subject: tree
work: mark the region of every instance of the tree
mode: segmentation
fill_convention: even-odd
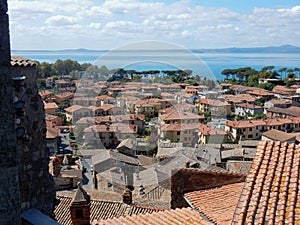
[[[288,88],[289,87],[293,85],[296,84],[295,78],[287,78],[285,79],[284,80],[285,84]]]
[[[283,73],[284,71],[286,76],[286,74],[287,68],[283,67],[285,68],[281,68],[277,71],[281,74],[281,80],[283,77]]]
[[[262,72],[272,72],[272,70],[276,67],[272,66],[266,66],[262,68],[261,71]]]
[[[54,63],[53,67],[55,71],[58,75],[66,75],[66,71],[64,65],[63,60],[59,59]]]
[[[287,78],[291,79],[296,78],[296,75],[293,73],[289,73],[287,77]]]
[[[299,76],[300,68],[296,67],[295,69],[294,67],[294,72],[296,72],[296,76],[300,77]]]
[[[110,72],[108,68],[104,65],[102,65],[99,69],[99,71],[100,75],[104,75],[105,76],[109,75]]]
[[[271,91],[274,87],[275,85],[271,83],[260,83],[262,84],[258,84],[258,87],[263,89]]]
[[[231,75],[231,69],[225,69],[220,73],[225,76],[225,80],[228,80],[229,75]]]
[[[45,62],[42,63],[37,65],[37,78],[47,78],[53,76],[55,74],[55,70],[53,69],[53,65],[49,63]]]

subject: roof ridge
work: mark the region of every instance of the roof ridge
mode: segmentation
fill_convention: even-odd
[[[191,170],[205,172],[209,173],[222,174],[231,175],[235,175],[246,176],[244,175],[246,174],[232,171],[221,170],[211,169],[207,169],[191,168],[182,168],[177,170]]]

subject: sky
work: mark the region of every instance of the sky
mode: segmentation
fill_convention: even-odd
[[[149,40],[169,42],[190,49],[215,48],[276,46],[288,44],[300,47],[300,0],[271,0],[168,0],[164,1],[158,0],[149,1],[141,0],[8,0],[10,24],[11,48],[15,50],[54,50],[82,48],[100,50],[108,50],[139,41]]]

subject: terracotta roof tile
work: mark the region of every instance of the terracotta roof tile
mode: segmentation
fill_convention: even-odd
[[[201,124],[199,127],[199,132],[204,135],[206,136],[209,135],[226,135],[227,133],[227,132],[219,128],[216,128],[210,127],[205,124]]]
[[[140,214],[135,216],[129,216],[112,219],[96,221],[91,224],[95,225],[97,224],[100,225],[155,225],[174,225],[178,224],[195,225],[202,225],[211,224],[210,222],[206,221],[195,211],[190,208],[181,208],[183,209],[167,210],[162,212],[158,212],[150,214],[148,213],[144,215]]]
[[[194,101],[197,102],[198,102],[202,104],[205,104],[213,106],[221,107],[230,106],[230,104],[218,100],[208,99],[202,98],[204,99],[199,99]]]
[[[168,112],[159,116],[160,119],[165,121],[176,120],[189,120],[196,119],[200,120],[204,119],[204,116],[198,115],[194,113],[182,111],[180,110],[176,110],[170,110],[170,112]]]
[[[104,95],[97,96],[97,99],[100,100],[114,100],[114,98],[110,96],[105,95]]]
[[[234,183],[236,184],[231,184],[211,189],[196,191],[187,193],[184,195],[194,207],[206,216],[211,220],[217,224],[230,224],[238,201],[244,185],[244,183]]]
[[[103,133],[114,133],[112,132],[119,133],[136,133],[138,132],[138,128],[136,125],[121,123],[113,123],[115,124],[107,125],[93,125],[88,127],[84,129],[84,132],[88,132]]]
[[[46,138],[49,139],[53,139],[58,137],[59,136],[59,132],[57,128],[47,127]]]
[[[178,131],[193,130],[198,131],[199,129],[199,125],[201,125],[197,123],[193,124],[185,124],[181,123],[183,124],[165,124],[161,125],[160,130],[165,131]]]
[[[12,56],[11,59],[11,65],[13,66],[17,66],[28,67],[35,66],[36,64],[35,62],[20,56]]]
[[[228,121],[226,122],[226,126],[237,128],[243,128],[261,126],[277,126],[287,124],[296,124],[300,122],[300,117],[293,117],[291,118],[280,118],[268,119],[262,120],[264,119],[252,120],[248,120],[232,121]]]
[[[257,105],[252,104],[240,103],[241,104],[236,104],[236,106],[245,108],[258,109],[262,109],[262,107]]]
[[[249,94],[240,94],[238,95],[224,95],[222,96],[226,101],[235,103],[248,102],[254,102],[256,100],[255,97],[254,97]]]
[[[106,201],[94,200],[90,201],[91,210],[90,219],[91,221],[104,219],[103,220],[111,219],[115,217],[119,217],[129,215],[141,214],[156,212],[160,211],[159,209],[155,209],[144,207],[140,207],[126,204],[121,202]],[[54,213],[56,220],[63,225],[72,225],[70,211],[69,207],[71,203],[72,199],[71,197],[67,197],[57,196],[58,203],[55,208]]]
[[[257,151],[245,183],[233,220],[234,224],[300,224],[300,199],[299,195],[300,181],[300,174],[299,170],[300,166],[300,146],[292,144],[276,142],[262,142],[257,146]]]
[[[54,102],[48,102],[50,103],[44,102],[44,109],[58,109],[58,105]]]
[[[282,142],[287,141],[293,139],[295,139],[297,135],[298,134],[292,133],[286,133],[286,132],[274,129],[270,129],[272,130],[267,131],[261,134],[264,136],[274,141],[280,141]]]

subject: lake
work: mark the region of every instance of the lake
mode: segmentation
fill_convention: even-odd
[[[210,53],[204,53],[194,52],[187,50],[180,50],[128,50],[98,51],[83,50],[49,51],[38,51],[12,50],[12,55],[19,55],[32,60],[36,60],[40,62],[46,62],[53,63],[58,59],[69,59],[78,61],[80,63],[91,63],[99,66],[106,65],[109,69],[116,68],[133,69],[139,71],[154,69],[160,70],[179,69],[191,69],[196,74],[210,78],[222,79],[225,77],[221,75],[221,71],[226,68],[253,67],[251,68],[260,69],[265,66],[272,65],[276,68],[285,67],[289,68],[300,67],[300,54],[296,53]]]

